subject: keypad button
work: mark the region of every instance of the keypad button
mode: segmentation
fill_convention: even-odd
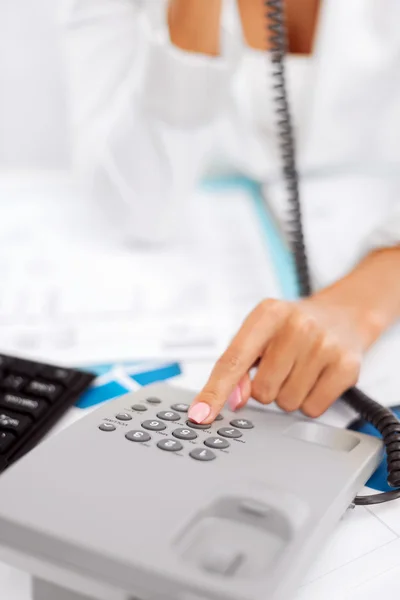
[[[224,418],[222,414],[218,414],[215,419],[215,421],[220,421],[224,419],[222,418]]]
[[[156,420],[147,420],[142,423],[142,427],[145,429],[153,431],[161,431],[165,429],[166,429],[166,425],[162,421]]]
[[[22,395],[16,394],[7,393],[0,396],[0,407],[9,408],[14,408],[14,409],[28,414],[36,418],[40,416],[48,409],[50,405],[46,401],[42,399],[35,399],[26,397]]]
[[[157,413],[157,417],[160,419],[168,421],[176,421],[180,419],[180,415],[176,412],[170,411],[164,411]]]
[[[215,459],[216,455],[210,450],[206,448],[197,448],[190,452],[190,456],[194,459],[200,461],[211,461]]]
[[[226,427],[225,427],[218,429],[218,435],[228,438],[238,438],[242,437],[242,434],[238,429]]]
[[[133,442],[141,442],[141,443],[150,441],[151,440],[151,436],[145,431],[139,430],[132,430],[125,435],[126,439]]]
[[[172,452],[176,452],[182,450],[183,448],[182,444],[178,441],[176,440],[166,439],[162,439],[164,440],[160,440],[157,444],[157,447],[163,450]]]
[[[56,384],[37,380],[32,380],[28,385],[25,390],[26,393],[31,394],[36,396],[40,396],[49,400],[55,400],[59,396],[62,391],[62,387]]]
[[[145,406],[140,404],[136,404],[131,407],[131,408],[136,411],[140,412],[144,412],[148,410],[149,409]]]
[[[212,426],[209,424],[200,424],[187,420],[186,422],[187,426],[196,429],[208,429]]]
[[[113,425],[109,423],[104,423],[99,426],[99,428],[100,430],[106,432],[111,432],[116,430],[116,427]]]
[[[225,449],[229,447],[229,442],[225,439],[218,437],[210,437],[205,440],[204,443],[207,447],[215,449]]]
[[[186,440],[193,440],[197,438],[197,435],[193,430],[184,428],[175,429],[172,433],[173,436],[179,439]]]
[[[116,415],[116,419],[120,420],[121,421],[128,421],[132,420],[132,416],[130,414],[126,413],[120,413]]]
[[[176,403],[178,404],[173,404],[171,407],[173,410],[182,413],[187,413],[190,405],[182,403]]]
[[[24,386],[27,381],[24,377],[20,375],[10,374],[1,382],[1,387],[5,389],[14,391],[18,391]]]
[[[16,439],[16,437],[13,433],[9,432],[0,432],[0,455],[6,452],[13,444]]]
[[[150,397],[145,400],[148,402],[148,403],[156,405],[161,403],[161,400],[158,398],[154,397]]]
[[[230,420],[230,425],[242,429],[250,429],[254,428],[254,426],[252,422],[246,419],[235,419],[231,421]]]
[[[17,435],[22,433],[32,424],[32,420],[26,416],[21,416],[20,414],[7,410],[0,410],[0,429],[8,429],[14,431]]]

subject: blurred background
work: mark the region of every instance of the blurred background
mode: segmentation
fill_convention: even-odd
[[[64,76],[60,37],[57,25],[60,4],[59,0],[3,0],[0,4],[0,170],[67,169],[69,161],[68,129],[65,102]]]

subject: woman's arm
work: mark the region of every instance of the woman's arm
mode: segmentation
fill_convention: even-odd
[[[400,245],[373,251],[349,274],[334,284],[310,297],[295,303],[272,300],[265,300],[250,314],[226,351],[217,362],[208,381],[189,411],[189,417],[198,422],[212,422],[227,400],[233,409],[244,406],[251,396],[263,404],[275,402],[286,411],[300,410],[312,417],[320,416],[345,390],[357,383],[364,355],[383,333],[400,318]],[[249,376],[249,371],[258,360],[260,365],[252,382]]]
[[[175,45],[183,50],[210,55],[218,55],[220,52],[220,27],[222,7],[222,0],[169,0],[169,6],[168,17],[171,40]]]

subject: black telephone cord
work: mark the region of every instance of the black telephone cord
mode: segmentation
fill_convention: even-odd
[[[282,0],[263,0],[266,9],[267,29],[272,68],[273,88],[277,119],[276,125],[281,154],[283,176],[287,191],[289,203],[288,234],[291,248],[295,262],[300,297],[308,297],[312,292],[312,288],[303,231],[299,186],[299,177],[296,165],[296,151],[286,83],[285,62],[287,48],[284,4]],[[351,388],[343,394],[342,399],[378,430],[382,436],[387,456],[388,472],[388,484],[394,488],[400,488],[400,421],[389,409],[381,405],[356,388]],[[367,496],[357,496],[353,502],[357,505],[369,505],[381,503],[400,498],[400,489]]]

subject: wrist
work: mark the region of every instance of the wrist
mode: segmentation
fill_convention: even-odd
[[[400,266],[395,264],[385,256],[378,256],[374,254],[369,256],[355,269],[337,282],[317,293],[314,298],[317,302],[346,312],[353,326],[360,336],[364,349],[367,350],[396,320],[399,316],[400,294],[400,286],[393,286],[393,279]],[[397,257],[400,258],[400,251]]]

